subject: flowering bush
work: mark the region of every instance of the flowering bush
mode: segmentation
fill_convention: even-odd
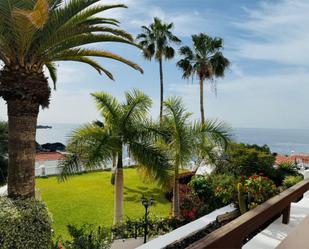
[[[213,210],[233,202],[235,198],[236,194],[236,178],[230,175],[220,174],[211,174],[207,176],[197,176],[193,177],[190,183],[194,195],[198,196],[200,200],[202,200],[205,204],[209,205],[209,210]]]
[[[254,174],[248,178],[242,177],[242,183],[244,187],[245,192],[247,196],[247,205],[249,209],[253,209],[254,208],[258,205],[264,202],[279,192],[274,182],[267,177],[262,175],[258,175]]]
[[[193,195],[192,192],[191,188],[186,185],[182,185],[187,187],[186,188],[186,192],[182,189],[180,197],[180,211],[181,219],[190,220],[192,220],[204,214],[206,210],[204,209],[206,208],[198,197]]]

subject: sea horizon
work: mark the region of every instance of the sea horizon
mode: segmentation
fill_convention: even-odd
[[[292,153],[302,153],[309,154],[309,129],[283,128],[248,128],[238,127],[236,128],[232,128],[232,139],[238,142],[252,144],[264,145],[265,144],[269,146],[272,152],[275,152],[281,154],[288,155]],[[65,144],[70,134],[74,129],[78,128],[82,124],[72,123],[49,123],[47,124],[43,123],[39,123],[39,125],[49,125],[53,127],[50,129],[37,129],[37,142],[41,144],[48,143],[52,143],[59,142]]]

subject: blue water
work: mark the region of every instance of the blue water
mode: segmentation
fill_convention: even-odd
[[[309,130],[293,129],[271,129],[249,128],[234,128],[233,131],[233,138],[238,142],[263,145],[267,144],[273,152],[276,152],[282,154],[289,154],[293,151],[299,153],[309,153]],[[60,142],[65,144],[70,133],[73,130],[79,126],[78,124],[47,124],[52,126],[52,129],[37,129],[37,141],[42,144],[42,143],[55,142]]]
[[[309,153],[309,130],[295,129],[268,129],[246,128],[235,128],[234,131],[234,137],[236,141],[241,142],[253,144],[257,144],[262,145],[267,144],[270,148],[272,152],[276,152],[282,154],[289,154],[293,151],[297,153]]]

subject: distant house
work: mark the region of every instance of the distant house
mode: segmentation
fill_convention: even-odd
[[[276,160],[275,165],[278,165],[282,163],[294,163],[299,167],[297,168],[304,169],[308,169],[309,167],[309,155],[307,154],[292,154],[294,155],[286,156],[282,155],[278,155],[276,156]]]
[[[35,175],[37,176],[41,176],[54,175],[58,173],[58,169],[57,166],[59,161],[63,158],[65,154],[60,152],[38,152],[37,154],[36,152],[35,163]]]

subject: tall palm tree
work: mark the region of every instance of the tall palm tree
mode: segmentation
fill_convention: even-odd
[[[57,76],[56,61],[75,61],[87,64],[94,68],[97,72],[102,73],[113,79],[113,75],[91,57],[97,57],[113,59],[126,64],[137,70],[143,71],[138,65],[126,59],[111,52],[100,49],[92,49],[85,45],[101,42],[117,42],[136,46],[130,34],[117,27],[119,22],[112,18],[97,16],[106,10],[127,7],[121,4],[109,5],[101,5],[98,0],[88,0],[84,1],[74,0],[67,1],[61,0],[38,0],[34,1],[18,0],[0,0],[0,61],[3,66],[0,72],[0,96],[7,102],[8,110],[9,136],[9,161],[8,194],[11,198],[19,197],[24,198],[33,197],[35,189],[34,174],[36,125],[39,108],[48,108],[51,91],[45,74],[44,67],[48,70],[55,87]]]
[[[173,216],[175,217],[179,216],[179,185],[178,176],[180,167],[183,167],[194,156],[198,156],[202,154],[201,151],[204,150],[205,144],[212,145],[225,148],[226,145],[229,141],[229,131],[225,124],[221,122],[208,120],[203,125],[199,122],[191,123],[189,119],[191,115],[184,107],[182,100],[178,97],[172,97],[164,102],[164,108],[163,117],[161,125],[168,135],[168,139],[160,145],[170,153],[174,167],[173,190]]]
[[[83,126],[75,131],[69,141],[67,148],[70,153],[61,163],[60,168],[61,172],[60,177],[63,179],[70,175],[80,171],[81,165],[91,170],[113,158],[113,153],[117,152],[117,165],[115,173],[115,191],[114,224],[121,222],[123,214],[123,154],[124,146],[128,146],[133,157],[144,170],[162,185],[170,176],[169,171],[170,169],[167,154],[154,145],[153,140],[157,134],[157,126],[147,120],[148,109],[151,107],[151,101],[148,96],[135,89],[132,93],[125,92],[126,102],[121,104],[113,97],[106,93],[96,93],[92,94],[96,102],[103,119],[102,126],[92,123]]]
[[[155,17],[153,23],[148,27],[142,25],[142,32],[137,36],[137,40],[139,40],[139,44],[143,47],[144,57],[150,61],[153,57],[159,62],[160,84],[160,119],[162,119],[162,115],[164,95],[163,72],[163,59],[169,60],[174,58],[175,52],[171,44],[180,44],[181,40],[172,34],[173,23],[163,23],[159,18]]]
[[[204,81],[207,80],[213,81],[216,77],[223,77],[226,70],[230,64],[229,60],[223,56],[222,52],[223,46],[223,40],[217,37],[213,38],[203,33],[196,35],[192,35],[193,47],[193,51],[190,47],[186,46],[181,47],[179,51],[181,56],[185,57],[179,61],[178,61],[177,65],[183,72],[183,78],[187,78],[195,76],[199,77],[200,91],[200,104],[201,120],[203,124],[205,122],[204,105]]]

